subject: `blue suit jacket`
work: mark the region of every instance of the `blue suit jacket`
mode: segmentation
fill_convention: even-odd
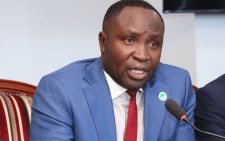
[[[195,110],[195,124],[199,129],[210,132],[225,136],[225,74],[215,80],[211,82],[204,87],[197,90],[196,93],[196,100],[197,104]],[[224,139],[222,139],[205,134],[204,133],[196,132],[196,141],[224,141]]]
[[[109,88],[102,68],[100,58],[95,59],[91,59],[75,62],[57,71],[42,78],[35,93],[32,108],[31,137],[30,137],[31,141],[65,141],[69,140],[82,141],[117,141],[116,129],[113,106]],[[179,121],[168,112],[165,107],[165,101],[160,101],[158,97],[158,93],[165,92],[169,99],[173,99],[187,112],[187,116],[193,124],[194,120],[193,117],[195,105],[195,96],[188,72],[182,69],[166,65],[160,63],[157,70],[152,78],[143,88],[144,92],[144,141],[194,141],[194,130],[186,123],[182,121]]]

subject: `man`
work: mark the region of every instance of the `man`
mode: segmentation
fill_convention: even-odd
[[[218,78],[201,88],[196,91],[196,99],[195,118],[195,123],[196,127],[204,131],[206,131],[220,135],[225,136],[225,101],[224,103],[225,97],[224,99],[225,91],[225,74]],[[202,133],[196,131],[196,140],[199,141],[222,141],[225,139],[222,139]]]
[[[101,54],[101,58],[90,59],[76,62],[69,65],[64,68],[42,78],[35,93],[32,109],[31,138],[34,141],[39,140],[58,141],[65,140],[88,141],[150,141],[164,140],[183,141],[194,141],[194,131],[189,125],[181,121],[179,121],[168,112],[165,107],[165,100],[170,98],[173,99],[184,108],[190,121],[193,123],[193,112],[195,105],[195,97],[188,72],[184,70],[160,63],[159,64],[163,42],[164,30],[164,25],[163,20],[157,10],[145,1],[137,0],[125,0],[114,3],[107,11],[103,23],[103,31],[99,33],[99,39]]]

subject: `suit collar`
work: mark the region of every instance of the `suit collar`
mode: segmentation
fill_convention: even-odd
[[[83,78],[87,81],[90,85],[82,89],[87,100],[93,120],[95,124],[96,130],[97,133],[100,141],[106,141],[104,140],[111,141],[117,141],[116,132],[115,118],[114,114],[113,105],[110,93],[108,84],[104,75],[102,67],[100,58],[98,58],[92,63],[86,67]]]
[[[85,80],[90,84],[92,85],[93,84],[100,80],[103,76],[104,78],[103,69],[101,65],[101,58],[96,58],[93,63],[92,63],[85,68],[83,76],[84,80]]]

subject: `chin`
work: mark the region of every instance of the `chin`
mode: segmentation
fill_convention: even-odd
[[[147,82],[146,83],[142,83],[138,82],[138,84],[128,84],[125,88],[129,89],[130,90],[137,90],[143,87],[144,87],[144,86]]]

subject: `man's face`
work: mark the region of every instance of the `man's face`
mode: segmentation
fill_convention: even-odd
[[[162,22],[158,14],[151,10],[137,7],[125,7],[118,16],[111,22],[109,26],[110,30],[107,34],[101,31],[99,35],[100,46],[102,54],[101,59],[103,68],[112,78],[116,82],[123,87],[129,89],[133,90],[141,88],[147,83],[154,74],[158,66],[160,60],[162,47],[163,43],[164,27]]]

